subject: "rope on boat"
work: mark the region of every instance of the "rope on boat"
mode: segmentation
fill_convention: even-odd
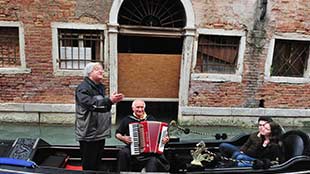
[[[178,123],[174,120],[173,120],[170,122],[170,126],[176,127],[178,129],[182,131],[186,134],[192,133],[195,134],[199,135],[208,136],[208,133],[204,132],[194,131],[196,130],[190,130],[189,128],[185,128],[177,124]],[[215,133],[215,138],[218,139],[227,139],[227,134],[223,133],[221,136],[218,132],[216,135]]]
[[[220,156],[221,161],[222,160],[236,162],[246,163],[250,163],[253,164],[253,161],[239,160],[235,159],[222,156]],[[205,151],[207,154],[214,156],[219,156],[217,154],[210,151],[206,148]]]
[[[192,133],[200,135],[204,135],[206,136],[209,135],[205,132],[200,132],[192,130],[191,130],[188,128],[181,127],[181,126],[177,124],[175,120],[172,120],[170,123],[170,125],[175,127],[179,129],[180,130],[182,130],[185,134]]]
[[[254,162],[255,161],[240,160],[235,159],[222,156],[220,156],[221,161],[222,160],[235,162],[248,163],[252,164],[253,166]],[[214,156],[218,156],[217,154],[210,151],[206,148],[205,151],[207,154]],[[277,161],[270,161],[271,166],[272,165],[276,165],[280,163]]]

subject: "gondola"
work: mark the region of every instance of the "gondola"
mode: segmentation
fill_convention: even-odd
[[[213,140],[209,139],[203,140],[181,140],[176,137],[171,137],[171,141],[165,146],[165,155],[171,165],[170,173],[259,173],[310,173],[309,141],[309,136],[305,133],[299,130],[289,130],[283,136],[283,143],[285,150],[286,161],[284,163],[271,165],[270,167],[266,168],[238,167],[226,166],[227,162],[231,162],[230,159],[221,160],[217,161],[212,155],[217,154],[219,144],[223,142],[228,142],[238,146],[242,145],[247,139],[249,135],[245,134],[239,135],[229,139],[217,138]],[[35,139],[27,138],[18,138],[14,140],[0,140],[0,173],[17,173],[36,174],[40,173],[49,174],[59,174],[63,173],[70,174],[95,173],[117,173],[117,154],[122,145],[109,145],[105,147],[105,151],[102,155],[102,166],[100,166],[100,171],[82,171],[79,147],[74,145],[52,145],[39,138]],[[193,163],[197,155],[204,155],[205,158],[200,158],[198,165]]]

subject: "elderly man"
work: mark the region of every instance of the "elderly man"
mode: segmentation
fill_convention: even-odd
[[[92,62],[87,64],[84,70],[84,79],[82,83],[76,88],[75,98],[76,102],[76,111],[75,132],[77,141],[79,141],[82,158],[82,162],[83,170],[98,170],[101,160],[101,153],[104,148],[105,144],[105,138],[110,137],[111,135],[111,115],[110,111],[113,104],[118,102],[122,100],[124,96],[120,93],[114,93],[109,97],[105,97],[105,89],[102,83],[103,75],[103,69],[101,64]]]
[[[130,148],[130,144],[132,143],[131,137],[129,135],[129,123],[145,121],[156,121],[154,117],[145,113],[145,108],[146,106],[144,100],[134,100],[132,106],[133,114],[123,118],[120,123],[115,135],[116,138],[126,144],[124,148],[120,150],[118,159],[119,171],[132,171],[133,164],[136,164],[137,170],[138,172],[144,167],[146,172],[164,172],[169,170],[170,166],[163,154],[148,153],[144,153],[137,155],[131,156]],[[163,144],[168,143],[169,139],[169,135],[165,135],[162,140]]]

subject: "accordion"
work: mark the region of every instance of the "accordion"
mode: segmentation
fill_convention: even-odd
[[[132,142],[130,146],[131,151],[131,155],[138,155],[142,153],[153,153],[162,154],[164,150],[164,145],[162,142],[163,137],[164,137],[169,134],[168,133],[168,124],[164,122],[152,121],[141,121],[143,122],[135,123],[130,123],[129,126],[129,132],[131,139],[132,137]]]

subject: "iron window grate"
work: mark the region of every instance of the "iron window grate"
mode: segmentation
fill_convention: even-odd
[[[59,43],[59,69],[75,70],[79,70],[84,68],[86,64],[92,61],[103,62],[104,54],[103,48],[104,42],[104,32],[100,30],[88,30],[66,29],[59,29],[59,33],[58,37]]]
[[[308,41],[299,41],[285,40],[277,39],[275,42],[274,53],[272,62],[271,71],[270,72],[271,76],[276,76],[297,77],[303,77],[305,72],[307,68],[307,64],[309,57],[309,52],[310,42]]]

